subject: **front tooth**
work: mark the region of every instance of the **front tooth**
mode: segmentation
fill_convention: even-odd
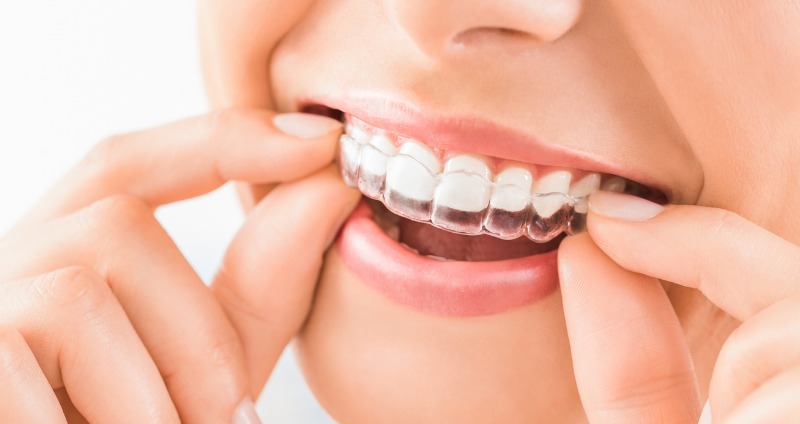
[[[389,159],[387,167],[384,197],[385,205],[394,213],[414,220],[425,221],[430,220],[431,207],[437,178],[422,163],[410,156],[404,155],[398,155]]]
[[[597,173],[590,173],[571,186],[569,191],[569,195],[576,198],[579,198],[587,196],[599,190],[601,181],[601,176]],[[587,213],[588,209],[588,206],[586,202],[580,202],[575,205],[575,211],[578,213]]]
[[[512,185],[517,187],[522,191],[529,193],[531,190],[533,180],[531,172],[524,168],[515,166],[507,168],[498,174],[495,179],[495,183],[497,186],[508,185]]]
[[[488,180],[491,178],[489,168],[482,159],[474,156],[464,154],[460,154],[452,157],[445,163],[444,170],[445,173],[461,171],[470,172],[481,176]]]
[[[359,189],[367,196],[373,198],[379,198],[384,188],[385,179],[389,158],[395,155],[398,149],[389,139],[382,135],[377,135],[372,137],[368,145],[363,148],[361,156],[361,168],[359,176]]]
[[[434,194],[433,209],[431,219],[434,225],[460,233],[477,234],[482,230],[483,215],[489,203],[491,190],[488,166],[478,158],[467,155],[457,155],[448,160],[445,166],[445,173],[442,174],[441,181]]]
[[[489,203],[491,190],[490,182],[479,175],[456,172],[442,174],[442,179],[435,192],[431,220],[434,225],[459,233],[470,234],[479,234],[482,229],[483,217]]]
[[[525,208],[528,202],[533,180],[531,172],[526,169],[519,167],[510,167],[499,173],[495,179],[495,188],[493,191],[491,201],[491,207],[511,211],[519,211]]]
[[[441,172],[441,164],[437,157],[429,147],[417,142],[409,140],[404,143],[400,146],[399,154],[410,156],[423,165],[433,174],[437,174]]]
[[[570,172],[564,170],[549,173],[536,181],[533,188],[535,194],[546,194],[543,196],[534,196],[533,205],[538,215],[544,218],[548,218],[554,213],[561,208],[565,200],[565,196],[556,194],[555,193],[567,194],[572,176]],[[554,193],[551,195],[545,195],[549,193]]]

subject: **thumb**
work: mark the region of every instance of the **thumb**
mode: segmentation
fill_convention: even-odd
[[[564,310],[578,390],[587,416],[592,423],[644,422],[697,423],[701,412],[701,405],[691,357],[678,320],[665,292],[656,279],[622,269],[607,257],[586,234],[564,239],[559,250],[559,271]]]

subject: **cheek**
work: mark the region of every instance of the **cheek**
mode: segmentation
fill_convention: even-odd
[[[424,314],[393,303],[357,280],[344,267],[334,250],[327,257],[311,316],[297,340],[296,350],[305,377],[322,406],[339,422],[382,422],[389,416],[398,422],[563,422],[565,411],[573,411],[578,419],[582,414],[573,376],[560,298],[557,294],[535,304],[492,316],[472,318],[443,318]]]

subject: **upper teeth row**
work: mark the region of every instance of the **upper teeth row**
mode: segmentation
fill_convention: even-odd
[[[547,241],[565,229],[569,229],[574,214],[586,214],[586,197],[601,188],[601,174],[589,172],[573,183],[573,172],[563,169],[555,170],[535,179],[531,167],[522,164],[510,165],[494,175],[486,159],[476,155],[449,152],[443,165],[431,148],[415,140],[401,139],[398,146],[383,134],[372,135],[350,123],[340,141],[340,160],[344,179],[348,184],[358,187],[366,196],[380,200],[393,212],[414,220],[430,222],[437,227],[460,233],[471,234],[487,233],[509,239],[524,235],[536,241]],[[612,179],[604,183],[604,188],[616,189],[621,183]],[[559,210],[567,213],[556,214]]]

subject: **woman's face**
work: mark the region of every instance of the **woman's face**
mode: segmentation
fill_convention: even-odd
[[[800,174],[792,159],[800,156],[800,24],[800,4],[795,0],[769,0],[757,2],[522,0],[499,2],[487,0],[331,0],[309,1],[243,0],[233,2],[203,0],[200,12],[208,92],[215,107],[266,107],[281,111],[345,111],[374,125],[446,150],[457,150],[538,165],[574,168],[620,175],[662,192],[671,203],[708,205],[730,209],[794,242],[800,241],[800,193],[792,189]],[[296,345],[303,369],[314,394],[336,420],[347,422],[463,422],[579,422],[583,416],[574,382],[560,296],[556,287],[516,301],[507,296],[484,308],[477,299],[456,307],[417,286],[413,302],[398,303],[414,274],[375,277],[381,269],[398,268],[401,256],[386,253],[395,242],[365,233],[370,250],[358,249],[342,240],[328,253],[312,313]],[[697,294],[665,284],[692,348],[701,385],[705,391],[717,351],[734,323]],[[553,272],[547,270],[494,283],[497,290],[506,290],[522,278],[533,288]],[[438,233],[422,229],[417,248],[433,242]],[[472,127],[485,138],[460,144],[460,138]],[[264,189],[254,186],[245,192],[246,202],[257,201]],[[472,277],[487,280],[479,267]],[[419,305],[426,292],[435,298]]]

